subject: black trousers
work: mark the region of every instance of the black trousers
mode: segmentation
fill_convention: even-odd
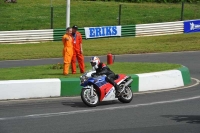
[[[108,82],[114,86],[116,90],[119,90],[119,85],[118,87],[117,83],[115,83],[114,79],[115,81],[115,74],[109,74],[108,76],[107,74],[106,81]]]

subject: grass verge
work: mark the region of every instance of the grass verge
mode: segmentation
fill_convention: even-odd
[[[0,69],[0,80],[8,80],[27,79],[34,79],[53,78],[68,78],[77,77],[77,78],[82,74],[76,73],[78,74],[69,74],[69,76],[63,76],[62,73],[62,69],[52,69],[53,65],[43,65],[41,66],[22,67],[10,68],[4,68]],[[112,65],[109,65],[110,68],[116,73],[133,74],[146,73],[160,71],[175,69],[179,68],[182,66],[178,64],[160,63],[130,63],[124,62],[122,63],[116,62]],[[88,62],[86,65],[86,70],[90,70],[91,67],[90,66]]]
[[[83,40],[83,44],[84,54],[86,56],[101,55],[105,55],[110,52],[113,54],[135,54],[142,53],[167,52],[190,51],[196,51],[200,50],[200,33],[194,33],[190,34],[167,35],[164,36],[144,37],[135,38],[133,37],[109,38],[99,39],[87,40]],[[59,42],[48,42],[36,44],[4,44],[0,45],[0,60],[13,60],[28,59],[51,58],[58,58],[62,57],[62,50],[63,46],[61,41],[57,41]]]
[[[144,3],[123,3],[119,2],[85,1],[81,1],[71,0],[71,12],[70,24],[73,25],[75,24],[81,27],[101,26],[118,25],[118,20],[119,4],[122,4],[121,25],[128,25],[146,23],[167,22],[180,20],[181,16],[181,3]],[[23,30],[46,29],[50,29],[51,11],[51,5],[50,0],[18,0],[16,4],[8,3],[3,3],[4,0],[0,0],[0,31],[15,30]],[[53,22],[54,28],[65,28],[66,22],[66,0],[52,0],[52,5],[54,9]],[[185,3],[184,8],[184,20],[196,19],[200,19],[200,9],[199,11],[200,2],[195,4]]]

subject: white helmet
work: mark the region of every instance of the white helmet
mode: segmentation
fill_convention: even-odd
[[[96,69],[97,69],[100,62],[100,59],[96,56],[95,56],[91,58],[90,61],[92,67]]]

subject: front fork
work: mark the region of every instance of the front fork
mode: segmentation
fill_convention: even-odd
[[[92,98],[94,95],[94,88],[92,84],[90,88],[90,94]]]

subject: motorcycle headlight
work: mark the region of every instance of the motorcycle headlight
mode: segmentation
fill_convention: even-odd
[[[85,82],[88,78],[85,76],[81,76],[80,79],[81,84]]]

